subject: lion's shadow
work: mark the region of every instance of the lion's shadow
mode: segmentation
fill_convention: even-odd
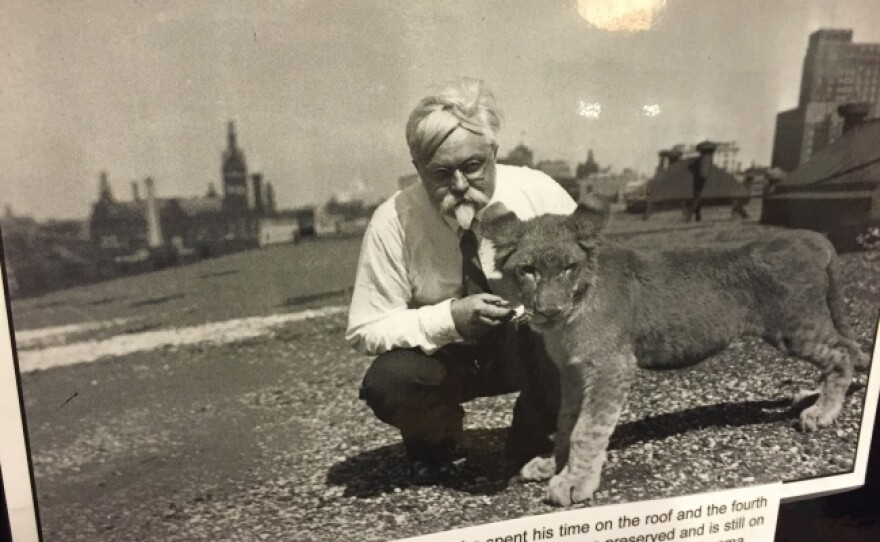
[[[616,428],[609,444],[609,450],[625,449],[639,443],[662,440],[678,434],[710,428],[739,427],[753,425],[793,422],[804,404],[794,405],[787,399],[719,403],[695,407],[680,411],[655,415],[619,424]],[[416,485],[409,478],[405,453],[401,443],[368,450],[347,458],[331,467],[326,478],[328,485],[345,486],[344,495],[348,497],[371,498]],[[440,484],[444,487],[476,495],[494,495],[506,489],[517,467],[505,460],[504,445],[507,428],[466,430],[464,437],[464,463],[459,475]]]
[[[684,410],[650,416],[620,424],[616,427],[609,444],[609,450],[618,450],[630,447],[636,444],[662,440],[684,433],[710,428],[738,427],[794,421],[798,412],[806,405],[802,404],[793,405],[790,399],[777,399],[736,402],[730,402],[698,406]]]

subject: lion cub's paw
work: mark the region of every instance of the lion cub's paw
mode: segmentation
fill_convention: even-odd
[[[549,504],[559,506],[570,506],[571,504],[584,502],[592,498],[593,494],[598,488],[600,479],[598,474],[591,477],[575,477],[565,471],[552,477],[549,483],[546,500]]]
[[[536,457],[532,459],[520,470],[519,479],[525,482],[549,480],[555,474],[556,466],[555,457]]]
[[[814,405],[801,412],[798,427],[805,432],[813,432],[817,430],[821,427],[827,426],[833,423],[837,416],[839,409],[831,410],[824,410],[817,405]]]

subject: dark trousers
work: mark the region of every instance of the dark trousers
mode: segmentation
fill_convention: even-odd
[[[555,429],[559,398],[557,370],[546,356],[541,339],[524,326],[518,327],[511,324],[480,344],[455,344],[447,346],[428,356],[418,349],[391,350],[375,359],[364,377],[360,395],[380,420],[400,429],[409,459],[433,462],[448,461],[455,446],[461,442],[464,412],[460,404],[479,397],[486,397],[520,391],[514,410],[514,418],[507,440],[507,454],[514,462],[521,463],[552,448],[548,437]]]

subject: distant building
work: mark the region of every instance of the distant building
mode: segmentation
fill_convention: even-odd
[[[639,183],[643,183],[647,180],[632,169],[627,168],[620,172],[603,171],[593,173],[586,177],[578,179],[579,195],[590,194],[596,195],[612,203],[620,202],[627,187],[632,187]]]
[[[340,234],[349,235],[362,234],[366,229],[370,219],[381,202],[367,203],[363,198],[350,198],[338,197],[343,194],[332,196],[319,210],[316,219],[316,227],[319,234],[331,235]]]
[[[587,177],[600,171],[599,164],[595,161],[592,149],[589,149],[587,157],[585,162],[577,165],[575,175],[577,179],[586,179]]]
[[[385,198],[374,191],[363,178],[355,178],[344,188],[334,193],[323,206],[316,210],[315,227],[318,235],[360,235],[365,231],[372,215]],[[398,183],[401,189],[419,181],[419,177],[416,173],[399,177]]]
[[[572,173],[570,165],[565,160],[541,160],[535,166],[535,168],[545,173],[551,177],[571,195],[576,201],[579,197],[579,188],[578,181]]]
[[[737,161],[737,156],[740,150],[735,141],[717,142],[716,145],[717,146],[713,156],[713,164],[729,173],[738,173],[741,169],[741,162]]]
[[[639,190],[634,184],[627,188],[627,193],[634,198],[640,195],[645,198],[644,202],[627,201],[628,210],[649,212],[670,209],[682,209],[693,201],[696,184],[702,183],[699,189],[701,206],[732,205],[747,201],[750,196],[749,190],[740,183],[733,174],[715,165],[713,156],[716,146],[710,142],[704,142],[697,146],[698,151],[706,147],[702,154],[698,152],[697,157],[682,153],[678,146],[670,150],[659,151],[660,161],[655,175]]]
[[[741,163],[737,159],[739,148],[735,141],[727,141],[725,142],[714,142],[716,149],[712,156],[712,163],[717,167],[729,173],[737,173],[741,171]],[[677,144],[670,148],[669,151],[677,154],[679,159],[689,159],[698,157],[699,153],[696,145]]]
[[[626,213],[643,213],[647,207],[647,194],[646,192],[647,180],[630,181],[625,184],[621,191],[621,199],[624,204]]]
[[[770,193],[764,199],[761,222],[765,224],[808,229],[825,233],[840,251],[856,249],[859,236],[874,228],[880,227],[880,129],[880,119],[865,121],[857,109],[854,118],[852,109],[842,105],[845,129],[842,136],[833,143],[818,151],[789,175],[770,188]]]
[[[811,34],[804,61],[799,100],[796,108],[781,112],[777,116],[773,147],[772,166],[791,171],[808,160],[814,153],[837,140],[843,132],[843,123],[836,113],[839,106],[846,103],[865,103],[871,118],[880,116],[880,43],[853,43],[853,31],[849,29],[822,29]]]
[[[753,164],[741,172],[738,178],[749,191],[752,197],[762,197],[766,192],[769,186],[778,179],[784,177],[785,173],[779,169],[766,166],[758,166]]]
[[[132,183],[132,200],[117,200],[112,194],[106,172],[100,175],[98,200],[94,203],[89,222],[89,235],[93,244],[124,268],[123,272],[145,265],[174,263],[182,258],[200,258],[275,243],[282,239],[289,242],[314,232],[314,211],[307,209],[280,212],[276,209],[274,189],[271,183],[264,183],[262,173],[248,173],[246,159],[238,144],[234,124],[229,122],[227,134],[227,147],[221,156],[222,196],[210,184],[205,196],[161,198],[156,195],[156,185],[150,177],[143,181],[146,196],[142,198],[139,183]]]
[[[577,200],[579,196],[579,190],[578,179],[572,172],[571,166],[565,160],[544,160],[534,163],[534,152],[522,143],[508,153],[506,157],[496,159],[498,164],[529,167],[542,171],[558,182],[573,198]],[[592,154],[591,150],[588,156],[588,161]]]
[[[0,218],[0,222],[10,295],[17,298],[41,294],[47,291],[95,281],[112,276],[112,272],[85,234],[85,225],[82,221],[70,220],[52,221],[40,223],[29,217],[15,216],[8,207],[5,214]]]
[[[570,165],[565,160],[543,160],[538,162],[535,168],[545,173],[554,178],[569,178],[573,177]]]
[[[521,143],[508,153],[506,157],[496,159],[498,164],[533,167],[533,152],[526,146],[522,143]]]
[[[94,203],[89,222],[90,236],[94,244],[108,256],[131,262],[136,254],[143,260],[149,260],[151,253],[173,248],[181,249],[185,247],[204,257],[247,247],[248,243],[248,233],[253,231],[253,241],[256,237],[257,224],[248,224],[244,215],[224,211],[224,198],[215,195],[211,196],[182,198],[160,198],[156,196],[154,181],[149,178],[144,180],[147,197],[140,197],[137,183],[133,183],[133,198],[127,201],[116,200],[109,190],[101,189],[98,201]],[[102,173],[102,187],[106,178],[106,173]]]

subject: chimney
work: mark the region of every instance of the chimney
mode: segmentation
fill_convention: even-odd
[[[144,181],[146,192],[146,209],[147,237],[148,245],[151,249],[160,247],[164,244],[161,230],[153,178],[147,177]]]
[[[268,214],[274,215],[276,211],[276,207],[274,189],[272,183],[266,183],[266,210]]]
[[[252,177],[254,209],[257,214],[262,214],[264,209],[262,189],[262,173],[254,173]]]
[[[665,170],[668,164],[669,158],[669,150],[661,150],[658,154],[659,160],[656,172],[659,173]]]
[[[717,147],[717,144],[707,141],[703,141],[696,146],[696,149],[699,154],[699,176],[704,179],[709,176],[710,166],[712,165],[714,153]]]
[[[141,201],[140,195],[139,192],[139,186],[137,182],[135,181],[131,182],[133,202],[137,202]]]
[[[672,149],[667,152],[667,167],[671,166],[680,160],[682,156],[682,152],[676,149]]]
[[[871,104],[867,102],[860,102],[856,103],[849,103],[839,106],[837,110],[839,115],[844,119],[843,132],[845,134],[862,124],[870,112]]]

